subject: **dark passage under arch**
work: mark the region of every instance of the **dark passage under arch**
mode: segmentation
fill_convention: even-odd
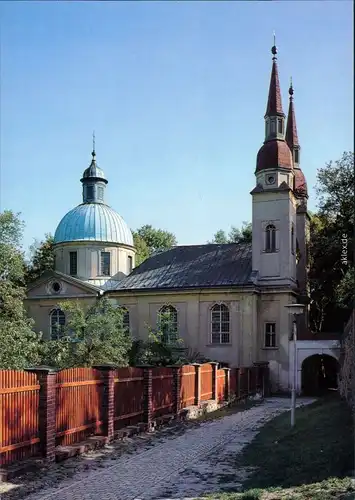
[[[302,364],[302,394],[309,396],[317,396],[324,395],[332,390],[336,390],[338,385],[337,380],[339,365],[338,361],[333,357],[329,355],[317,354],[305,359]]]

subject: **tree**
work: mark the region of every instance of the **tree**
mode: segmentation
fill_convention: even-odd
[[[353,256],[354,240],[354,203],[353,199],[354,185],[354,154],[345,152],[340,160],[328,163],[325,167],[318,170],[317,177],[318,212],[311,219],[310,262],[310,293],[311,297],[310,318],[313,330],[318,331],[342,330],[344,323],[349,315],[349,310],[354,304],[354,260]]]
[[[40,337],[32,330],[33,322],[27,317],[23,301],[25,297],[24,278],[24,271],[25,267],[23,254],[20,245],[24,224],[20,218],[20,214],[15,214],[9,210],[0,213],[0,346],[0,369],[21,369],[36,364],[40,361]]]
[[[55,266],[54,249],[54,237],[50,234],[46,234],[44,240],[40,242],[36,240],[30,247],[31,258],[29,263],[27,266],[25,275],[26,283],[28,284],[37,279],[42,275],[45,271],[54,270]]]
[[[135,261],[136,266],[140,265],[141,263],[149,257],[149,249],[144,239],[135,232],[133,230],[133,235],[134,245],[136,250],[136,254]]]
[[[174,234],[161,229],[156,229],[149,225],[145,225],[133,232],[134,241],[137,249],[136,259],[138,264],[144,261],[147,257],[151,256],[154,252],[159,251],[166,250],[178,244]]]
[[[228,236],[227,236],[225,231],[221,229],[215,233],[215,234],[211,242],[209,243],[220,244],[225,244],[229,243],[229,241]]]
[[[125,367],[128,363],[128,353],[132,343],[130,336],[123,326],[123,312],[121,308],[114,307],[106,297],[100,299],[93,305],[86,308],[78,301],[66,301],[60,304],[61,309],[65,312],[68,319],[63,338],[46,342],[44,348],[44,362],[61,368],[73,366],[92,366],[96,364],[112,364]]]
[[[227,236],[225,231],[221,229],[216,232],[211,242],[212,243],[220,244],[233,243],[252,243],[252,224],[244,221],[240,230],[234,226],[232,226],[228,236]]]

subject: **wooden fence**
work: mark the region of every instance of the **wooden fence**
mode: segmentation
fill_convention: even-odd
[[[106,436],[110,441],[122,428],[142,423],[150,429],[154,421],[170,414],[178,415],[181,409],[209,400],[220,402],[244,398],[259,391],[265,393],[268,386],[268,365],[234,369],[225,368],[217,369],[217,362],[201,365],[189,365],[180,367],[158,368],[147,367],[139,368],[130,367],[117,369],[105,366],[93,368],[73,368],[57,372],[41,367],[30,372],[6,370],[0,372],[0,467],[33,457],[43,457],[48,461],[55,461],[56,446],[73,444],[84,440],[93,435]]]

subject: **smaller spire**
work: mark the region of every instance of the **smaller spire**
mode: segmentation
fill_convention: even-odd
[[[292,82],[292,78],[291,76],[289,90],[290,100],[288,113],[285,139],[292,152],[295,149],[299,149],[299,143],[297,129],[294,106],[293,99],[294,90]],[[295,162],[298,163],[298,161]],[[297,158],[298,160],[298,155]]]

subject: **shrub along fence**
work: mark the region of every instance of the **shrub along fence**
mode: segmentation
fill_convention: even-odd
[[[241,399],[259,392],[266,394],[268,390],[268,364],[250,367],[233,369],[226,368],[218,369],[217,362],[209,364],[166,367],[116,368],[107,365],[91,368],[75,368],[58,371],[45,367],[39,367],[28,371],[0,370],[0,466],[6,466],[31,457],[41,457],[50,462],[55,460],[57,446],[74,444],[93,436],[103,436],[110,442],[123,428],[139,424],[150,430],[156,420],[163,419],[165,415],[179,415],[181,409],[210,400],[220,402]]]

